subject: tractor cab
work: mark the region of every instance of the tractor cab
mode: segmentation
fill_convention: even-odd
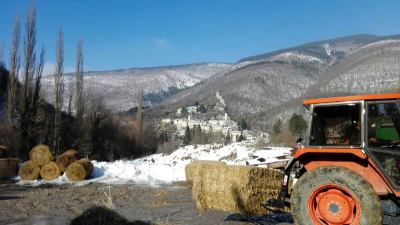
[[[400,212],[400,120],[400,94],[375,94],[365,95],[303,100],[310,113],[308,133],[302,146],[295,151],[292,159],[285,168],[285,178],[278,199],[269,201],[267,205],[283,207],[287,197],[290,197],[291,210],[296,224],[303,225],[326,225],[347,224],[351,225],[400,224],[399,216]],[[289,195],[288,180],[295,173],[298,181]]]
[[[372,159],[391,184],[393,189],[400,190],[400,116],[399,99],[386,100],[388,99],[380,100],[351,101],[334,103],[322,103],[310,104],[311,120],[309,125],[310,129],[307,146],[310,148],[349,148],[359,149]]]
[[[307,105],[310,109],[311,119],[309,125],[310,128],[307,146],[309,148],[329,149],[330,148],[346,148],[355,149],[362,152],[373,161],[382,174],[389,182],[393,190],[400,190],[400,114],[399,99],[375,99],[367,100],[336,102],[324,102]]]

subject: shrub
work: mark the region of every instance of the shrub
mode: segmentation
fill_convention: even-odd
[[[114,211],[105,207],[101,206],[96,206],[91,208],[90,208],[85,211],[79,216],[75,218],[71,221],[70,225],[150,225],[153,223],[141,221],[136,221],[130,222],[125,218]]]

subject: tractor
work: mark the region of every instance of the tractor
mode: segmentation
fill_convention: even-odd
[[[309,123],[307,135],[297,141],[301,144],[293,151],[293,156],[285,167],[283,184],[278,197],[267,202],[266,207],[277,209],[290,205],[291,211],[296,225],[363,225],[400,224],[400,161],[400,93],[393,94],[378,94],[310,99],[304,100],[304,105],[309,111]],[[289,190],[289,179],[296,181],[293,189]]]

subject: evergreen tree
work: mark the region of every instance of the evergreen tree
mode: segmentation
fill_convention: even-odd
[[[282,127],[282,122],[279,118],[278,121],[277,121],[273,124],[273,128],[272,131],[273,135],[277,135],[281,133]]]
[[[244,120],[246,119],[241,119],[239,125],[240,129],[243,130],[249,130],[250,128],[246,121]]]
[[[199,105],[197,111],[198,109],[198,112],[202,113],[206,113],[206,109],[204,105],[202,104]]]
[[[242,142],[240,141],[246,140],[246,138],[243,134],[243,133],[242,131],[239,137],[238,136],[237,142]]]
[[[307,123],[306,121],[301,115],[294,113],[290,119],[289,122],[289,128],[293,135],[300,135],[305,131],[307,127]]]
[[[190,129],[188,125],[187,124],[185,131],[184,139],[183,140],[183,144],[186,145],[190,144],[190,143],[192,139]]]
[[[196,125],[192,125],[194,126],[190,129],[191,139],[192,140],[194,140],[196,136]]]
[[[229,131],[228,130],[226,137],[225,136],[225,140],[224,144],[226,145],[231,143],[231,135]]]
[[[182,107],[181,114],[184,118],[185,117],[188,115],[188,112],[186,107]]]

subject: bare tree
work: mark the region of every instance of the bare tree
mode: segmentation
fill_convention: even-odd
[[[80,39],[77,44],[76,51],[76,75],[75,96],[75,109],[77,121],[77,126],[79,129],[82,125],[82,119],[84,111],[84,107],[83,102],[84,102],[83,97],[83,58],[82,47],[83,43]]]
[[[13,126],[13,119],[15,115],[16,108],[17,92],[17,86],[18,74],[20,63],[19,49],[20,39],[20,23],[19,16],[17,13],[15,20],[13,30],[12,45],[10,53],[9,70],[10,71],[9,76],[7,100],[7,122],[9,126]]]
[[[31,98],[34,89],[33,84],[33,80],[35,72],[35,68],[36,56],[35,52],[36,38],[36,11],[34,6],[31,6],[28,11],[25,27],[24,46],[23,76],[24,78],[22,86],[22,93],[19,98],[20,104],[18,115],[19,128],[21,131],[21,137],[22,141],[23,151],[28,151],[32,146],[32,141],[30,136],[32,129],[31,125],[32,117],[30,108],[31,104]]]
[[[40,107],[40,103],[41,81],[45,60],[45,50],[42,46],[38,62],[35,69],[34,80],[31,94],[30,105],[29,109],[28,134],[29,141],[33,144],[37,144],[38,140],[43,136],[44,130],[44,126],[46,118],[44,114],[39,112],[41,111]]]
[[[61,28],[58,34],[58,36],[56,50],[56,54],[55,77],[54,93],[55,101],[55,110],[54,133],[54,141],[53,150],[56,155],[58,155],[59,151],[60,140],[61,118],[61,117],[63,102],[64,85],[63,80],[63,61],[64,51],[63,32]]]
[[[44,65],[45,59],[44,60],[45,55],[45,51],[44,47],[42,47],[38,64],[37,65],[35,72],[35,78],[34,76],[35,84],[33,90],[33,92],[31,102],[31,107],[34,113],[37,109],[37,105],[40,98],[41,84],[41,80],[43,72]]]
[[[68,97],[67,111],[69,115],[72,115],[72,108],[73,100],[74,88],[74,84],[71,82],[69,82],[68,91],[69,96]]]
[[[140,143],[142,138],[143,130],[143,115],[142,117],[143,110],[142,112],[143,104],[143,92],[141,89],[137,98],[137,106],[136,123],[136,137],[138,142]]]
[[[29,104],[29,92],[32,91],[32,82],[34,74],[36,57],[35,55],[36,35],[36,11],[34,5],[29,8],[26,24],[26,32],[24,42],[24,65],[23,72],[24,78],[23,91],[22,95],[24,100],[23,111],[27,111]]]

